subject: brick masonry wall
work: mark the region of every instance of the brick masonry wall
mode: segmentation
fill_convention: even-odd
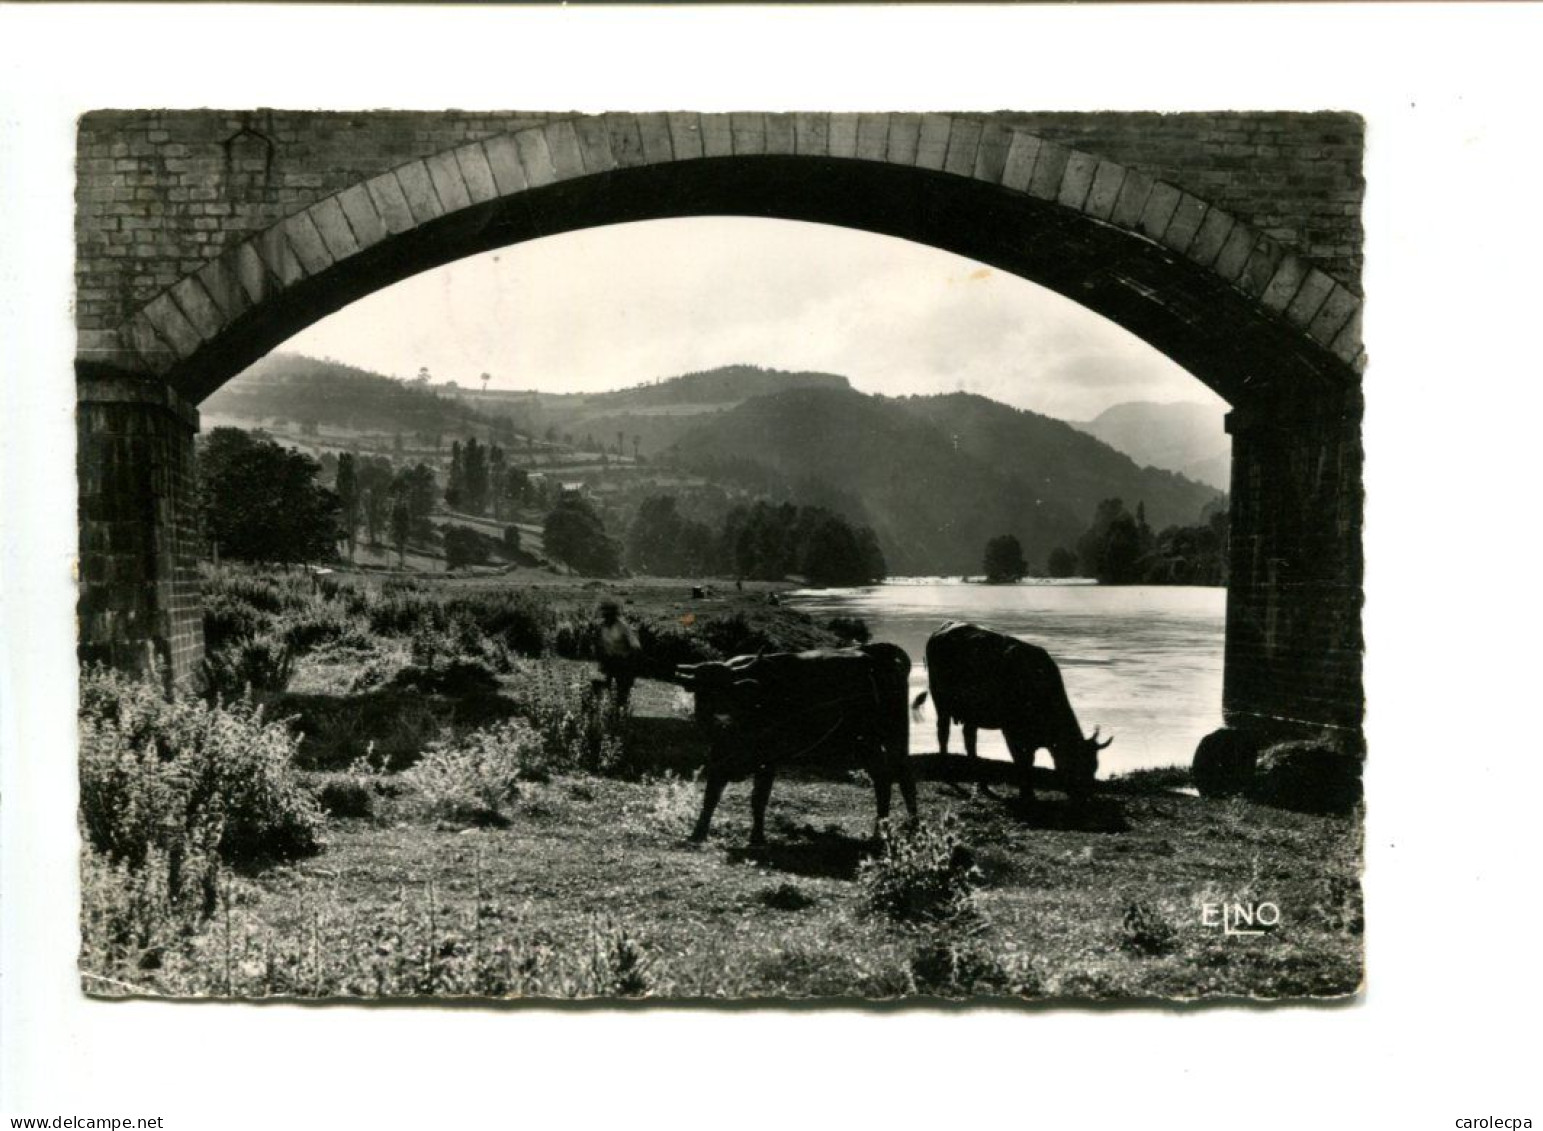
[[[1363,258],[1362,204],[1365,186],[1362,170],[1364,124],[1357,115],[1345,113],[1285,113],[1127,114],[1009,113],[1000,118],[1046,138],[1108,158],[1177,185],[1230,212],[1359,292]]]
[[[1230,726],[1256,727],[1284,721],[1358,729],[1364,713],[1362,674],[1362,452],[1356,411],[1340,415],[1283,427],[1281,421],[1230,422],[1233,461],[1224,715]]]
[[[81,381],[77,408],[80,554],[79,648],[82,659],[140,673],[153,668],[169,681],[185,682],[192,676],[203,653],[200,585],[198,580],[194,454],[197,414],[163,385],[118,379]]]
[[[344,114],[284,111],[102,111],[85,115],[79,124],[77,160],[77,324],[83,332],[108,329],[221,251],[309,204],[411,159],[569,115],[537,113],[383,112]],[[1237,215],[1358,290],[1361,264],[1361,123],[1353,114],[1014,114],[1000,119],[1165,179]]]

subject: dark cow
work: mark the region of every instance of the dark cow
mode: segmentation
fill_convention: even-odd
[[[765,813],[777,769],[784,764],[818,758],[841,749],[855,749],[874,782],[879,820],[888,817],[892,786],[897,780],[912,818],[917,812],[916,791],[908,754],[909,723],[906,702],[911,659],[901,648],[878,642],[857,648],[743,656],[726,661],[683,666],[677,669],[678,680],[695,693],[696,718],[712,735],[702,810],[691,839],[700,842],[707,837],[713,812],[728,782],[754,776],[752,845],[765,844]]]
[[[1059,669],[1045,649],[974,625],[948,621],[930,636],[926,648],[929,688],[935,704],[940,752],[946,755],[951,721],[962,723],[967,755],[975,759],[977,729],[1000,729],[1020,773],[1020,791],[1023,802],[1034,801],[1032,776],[1037,749],[1048,748],[1068,795],[1080,800],[1091,791],[1098,765],[1098,752],[1113,740],[1099,741],[1097,728],[1091,738],[1085,738],[1067,696]],[[929,692],[923,692],[912,705],[917,709],[924,703]]]

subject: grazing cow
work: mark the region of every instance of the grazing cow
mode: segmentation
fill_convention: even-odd
[[[875,785],[879,820],[888,817],[892,786],[897,780],[912,818],[917,812],[916,790],[909,760],[906,699],[911,660],[901,648],[881,642],[857,648],[757,655],[676,668],[678,681],[695,693],[695,718],[712,734],[703,806],[691,840],[705,840],[714,810],[728,781],[753,776],[751,845],[765,844],[765,814],[775,775],[781,765],[818,758],[844,748],[857,750]]]
[[[974,625],[948,621],[931,635],[925,648],[930,690],[935,705],[940,753],[946,754],[951,720],[963,725],[967,756],[975,759],[977,729],[1000,729],[1020,773],[1020,794],[1024,803],[1033,803],[1032,766],[1039,747],[1048,748],[1068,796],[1080,801],[1091,791],[1098,764],[1098,752],[1113,740],[1099,741],[1097,728],[1091,738],[1085,738],[1067,696],[1059,669],[1045,649]],[[929,693],[924,690],[912,706],[919,709]]]

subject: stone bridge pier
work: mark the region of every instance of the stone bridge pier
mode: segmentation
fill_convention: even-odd
[[[97,371],[77,377],[77,468],[79,499],[78,650],[83,663],[101,663],[142,674],[153,673],[168,686],[189,682],[203,656],[202,610],[197,565],[197,507],[193,445],[200,424],[197,410],[155,375]]]
[[[1232,405],[1231,539],[1223,716],[1228,726],[1253,735],[1329,730],[1358,735],[1363,709],[1361,678],[1361,122],[1350,114],[669,114],[182,112],[112,112],[85,115],[78,132],[76,360],[80,494],[80,653],[83,660],[158,672],[171,686],[193,679],[203,652],[192,467],[198,403],[249,364],[326,314],[408,276],[472,254],[585,227],[691,215],[742,215],[838,225],[936,246],[1030,280],[1105,316],[1173,359]]]

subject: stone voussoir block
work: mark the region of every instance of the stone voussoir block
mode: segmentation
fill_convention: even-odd
[[[672,162],[675,158],[668,120],[666,114],[654,112],[637,114],[644,159],[648,164],[658,164]]]
[[[498,191],[502,196],[522,191],[528,186],[528,180],[518,152],[514,134],[501,134],[486,139],[481,143]]]
[[[617,167],[617,160],[612,149],[609,126],[603,117],[586,115],[574,119],[574,127],[578,139],[580,154],[586,173],[597,174],[611,171]]]
[[[568,180],[584,175],[584,166],[575,126],[571,120],[564,119],[552,122],[542,128],[540,132],[546,141],[547,151],[551,160],[556,180]]]
[[[704,157],[727,157],[733,154],[732,127],[729,114],[701,114],[699,120]]]

